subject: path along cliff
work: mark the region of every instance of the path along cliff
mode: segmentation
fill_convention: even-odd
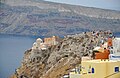
[[[75,67],[81,63],[81,57],[83,56],[87,56],[92,57],[93,52],[92,54],[94,48],[97,46],[99,46],[105,42],[107,42],[108,37],[112,36],[113,34],[109,31],[94,31],[90,32],[86,32],[78,34],[72,35],[68,35],[63,38],[58,44],[50,47],[45,50],[42,50],[38,48],[36,49],[32,49],[34,48],[27,50],[24,54],[24,56],[20,67],[16,69],[15,73],[10,77],[12,78],[59,78],[68,73],[71,69]]]

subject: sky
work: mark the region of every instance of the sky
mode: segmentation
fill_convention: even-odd
[[[80,5],[90,7],[95,7],[99,8],[108,9],[116,10],[120,11],[120,0],[46,0],[44,1],[49,1],[54,2],[63,3],[75,5]]]

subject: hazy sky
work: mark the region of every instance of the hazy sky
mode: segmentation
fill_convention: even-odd
[[[45,0],[47,1],[51,1],[55,2],[64,3],[76,5],[79,5],[91,7],[103,8],[108,9],[119,10],[120,12],[120,0]]]

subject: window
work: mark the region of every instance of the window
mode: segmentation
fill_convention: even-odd
[[[119,72],[119,67],[115,67],[115,72]]]
[[[93,67],[92,69],[92,73],[94,73],[95,72]]]

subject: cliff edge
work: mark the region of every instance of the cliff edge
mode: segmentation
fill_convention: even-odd
[[[16,69],[15,73],[10,77],[13,78],[59,78],[65,75],[66,74],[68,74],[71,69],[75,67],[81,63],[81,57],[83,56],[87,56],[92,57],[92,52],[95,47],[101,45],[101,40],[105,42],[106,42],[108,37],[112,34],[110,31],[94,31],[92,32],[85,32],[80,34],[72,35],[68,35],[63,38],[58,44],[54,45],[51,46],[45,49],[39,49],[39,47],[35,48],[34,46],[35,46],[39,43],[34,44],[32,48],[33,49],[27,50],[24,54],[24,56],[20,67]],[[40,40],[39,38],[38,43]]]

